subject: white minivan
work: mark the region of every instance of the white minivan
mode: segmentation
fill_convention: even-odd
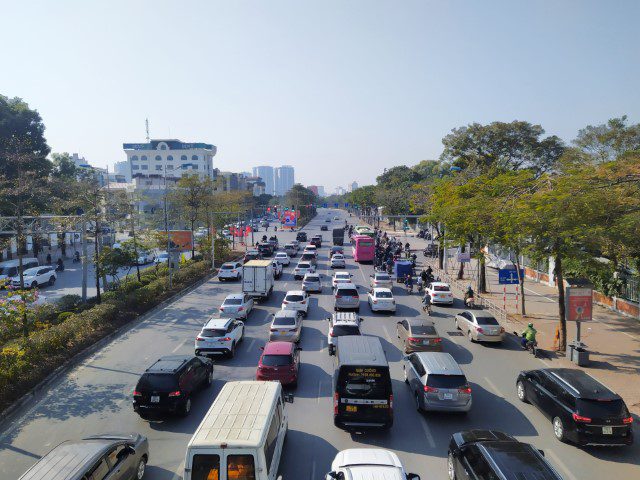
[[[184,471],[184,480],[229,480],[234,479],[275,480],[277,473],[288,424],[281,384],[277,382],[265,381],[233,381],[225,384],[192,437],[187,447]]]

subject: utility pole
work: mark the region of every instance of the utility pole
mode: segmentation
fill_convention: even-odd
[[[84,213],[81,218],[81,226],[82,230],[81,234],[82,254],[81,264],[82,270],[82,300],[85,304],[87,300],[87,288],[88,266],[88,256],[86,236],[87,225]]]
[[[173,260],[171,254],[171,242],[168,222],[167,199],[168,192],[167,191],[166,166],[166,162],[163,170],[164,172],[164,218],[165,228],[167,235],[167,251],[168,255],[169,281],[169,288],[172,289],[172,270]]]

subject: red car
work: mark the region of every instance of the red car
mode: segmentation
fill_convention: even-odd
[[[282,385],[296,386],[298,381],[299,359],[299,352],[301,348],[297,347],[295,343],[280,341],[268,342],[264,347],[260,347],[263,351],[258,364],[256,375],[256,380],[276,380],[280,381]]]

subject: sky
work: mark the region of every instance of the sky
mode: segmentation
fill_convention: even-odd
[[[640,122],[640,1],[636,0],[481,0],[319,0],[135,1],[0,0],[0,95],[21,97],[42,115],[52,152],[77,152],[95,166],[106,166],[125,159],[122,142],[145,142],[145,118],[149,119],[151,137],[213,143],[218,149],[213,165],[224,171],[250,171],[256,165],[294,165],[297,183],[324,185],[328,193],[355,180],[361,185],[372,183],[384,168],[440,157],[443,137],[454,128],[475,122],[524,120],[541,125],[548,132],[571,142],[579,129],[627,113],[631,122]]]

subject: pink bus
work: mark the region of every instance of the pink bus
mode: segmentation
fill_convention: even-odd
[[[351,239],[353,247],[352,246],[353,257],[356,262],[373,262],[375,254],[375,249],[374,240],[370,237],[366,235],[353,235]]]

